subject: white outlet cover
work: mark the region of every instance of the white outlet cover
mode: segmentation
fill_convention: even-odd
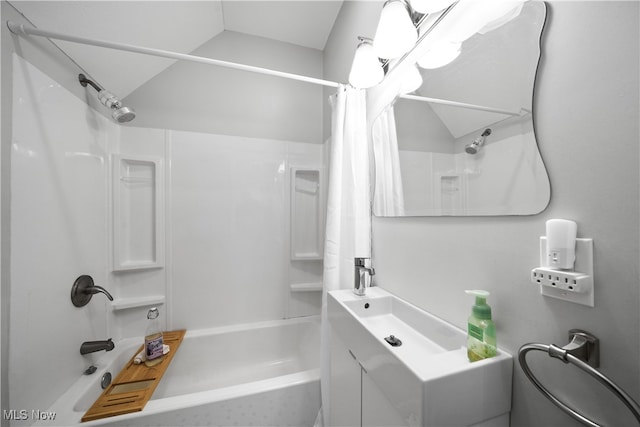
[[[541,294],[545,296],[563,300],[591,307],[594,307],[595,280],[589,292],[570,292],[560,289],[547,286],[539,285]],[[574,266],[574,271],[593,277],[593,239],[576,238],[576,258]],[[547,253],[546,248],[547,244],[547,240],[546,236],[540,236],[540,266],[547,267]]]

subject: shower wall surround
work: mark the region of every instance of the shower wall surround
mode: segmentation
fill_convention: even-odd
[[[164,159],[165,169],[166,226],[163,237],[166,241],[165,268],[143,270],[111,274],[114,289],[120,298],[142,298],[155,295],[165,296],[166,306],[161,312],[170,328],[202,328],[319,313],[319,293],[310,301],[289,291],[290,280],[296,280],[296,265],[290,264],[289,213],[289,170],[291,165],[322,165],[322,145],[314,144],[179,131],[130,127],[119,127],[120,134],[113,146],[113,151],[126,156],[145,156]],[[146,320],[139,310],[120,310],[110,320],[119,338],[138,335]]]
[[[11,247],[10,366],[9,383],[11,387],[10,402],[12,408],[45,408],[89,366],[90,358],[79,355],[79,346],[83,341],[107,338],[107,300],[98,295],[84,308],[76,308],[70,302],[70,291],[74,280],[82,274],[90,274],[98,284],[107,287],[106,249],[107,203],[106,179],[108,160],[109,141],[116,135],[116,126],[39,70],[14,54],[13,120],[11,193]]]
[[[445,215],[464,215],[469,213],[497,215],[501,212],[510,212],[516,205],[522,210],[532,211],[538,208],[538,193],[547,194],[539,190],[546,188],[546,175],[531,173],[536,170],[545,170],[540,157],[529,141],[531,131],[529,130],[530,116],[523,119],[522,123],[513,120],[506,125],[502,123],[492,126],[493,132],[491,138],[477,155],[470,155],[464,152],[464,146],[477,135],[466,135],[447,143],[450,152],[423,151],[403,149],[399,150],[405,206],[405,216],[421,216],[427,212],[441,213]]]
[[[194,327],[198,328],[288,317],[288,314],[319,314],[319,299],[316,309],[305,313],[304,302],[289,292],[290,261],[289,215],[290,165],[322,165],[322,145],[299,143],[258,138],[247,138],[177,131],[171,131],[172,191],[172,258],[173,272],[171,300],[175,327]]]
[[[321,270],[297,265],[290,257],[290,167],[302,165],[322,169],[324,145],[264,138],[255,138],[117,126],[27,61],[14,54],[14,95],[12,165],[12,231],[10,365],[11,408],[47,408],[94,360],[95,354],[80,356],[79,347],[83,341],[144,335],[146,307],[143,303],[124,308],[133,301],[158,296],[165,328],[203,328],[320,313],[320,292],[291,293],[289,284],[311,274],[319,282]],[[111,195],[113,153],[125,158],[152,157],[165,167],[164,237],[166,254],[164,266],[113,272],[110,251],[113,217]],[[73,282],[81,274],[89,274],[115,296],[115,305],[97,295],[86,307],[74,308],[68,295]]]
[[[158,196],[164,200],[156,214],[163,219],[165,226],[158,230],[154,239],[165,246],[157,249],[163,253],[164,261],[160,268],[142,269],[134,269],[126,271],[111,271],[109,275],[109,284],[115,293],[116,302],[127,304],[131,301],[149,298],[153,301],[163,301],[158,304],[161,323],[164,327],[171,328],[171,303],[168,292],[171,281],[171,260],[169,223],[170,219],[170,211],[169,204],[171,199],[170,164],[167,141],[168,137],[166,130],[117,126],[117,133],[110,146],[110,154],[116,154],[124,158],[142,158],[155,159],[163,170],[164,182],[159,184],[158,189],[162,192]],[[116,310],[108,318],[110,334],[116,339],[135,336],[146,328],[146,311],[144,305],[137,308]],[[113,239],[112,227],[118,219],[114,210],[113,200],[108,203],[109,209],[108,236]],[[114,264],[112,258],[116,256],[113,252],[107,256],[109,268]],[[107,180],[113,186],[115,176]],[[110,197],[116,194],[110,189]],[[112,164],[111,173],[115,172]]]

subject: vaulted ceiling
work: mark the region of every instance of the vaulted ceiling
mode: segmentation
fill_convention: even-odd
[[[8,1],[38,28],[88,38],[105,40],[184,53],[189,53],[224,30],[240,32],[316,49],[323,50],[342,4],[342,0],[290,0],[280,1],[218,0],[180,1],[38,1],[10,0]],[[98,82],[122,98],[174,63],[172,60],[61,41],[54,41],[60,48]]]

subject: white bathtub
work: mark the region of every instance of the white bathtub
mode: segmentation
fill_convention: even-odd
[[[140,339],[128,339],[116,343],[116,349],[101,356],[96,364],[98,370],[94,374],[82,377],[47,410],[56,414],[55,421],[42,421],[34,425],[133,426],[185,426],[206,425],[229,426],[312,426],[320,406],[319,363],[320,346],[319,317],[314,317],[264,322],[203,330],[188,331],[170,366],[143,411],[85,423],[80,422],[82,416],[101,393],[100,379],[107,370],[115,377],[140,345]]]

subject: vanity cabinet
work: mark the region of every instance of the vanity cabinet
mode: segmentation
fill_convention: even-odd
[[[330,426],[378,426],[382,427],[407,425],[407,423],[380,389],[372,380],[353,353],[337,334],[332,332],[331,345],[331,388],[330,397],[331,407]]]
[[[402,416],[394,407],[389,399],[385,396],[381,390],[371,378],[363,369],[362,376],[362,393],[361,400],[362,426],[373,427],[403,426],[408,425],[406,420]]]
[[[413,426],[436,427],[447,425],[478,427],[507,427],[509,423],[513,363],[512,356],[500,349],[495,357],[471,364],[466,356],[466,332],[418,308],[378,287],[368,288],[366,296],[357,296],[349,289],[329,291],[327,301],[327,311],[331,332],[331,356],[330,413],[328,423],[333,426]],[[492,386],[489,393],[479,393],[489,382]]]
[[[361,426],[361,373],[362,369],[359,363],[352,355],[347,347],[336,333],[332,331],[331,342],[331,374],[330,407],[331,412],[329,425],[334,426]]]

